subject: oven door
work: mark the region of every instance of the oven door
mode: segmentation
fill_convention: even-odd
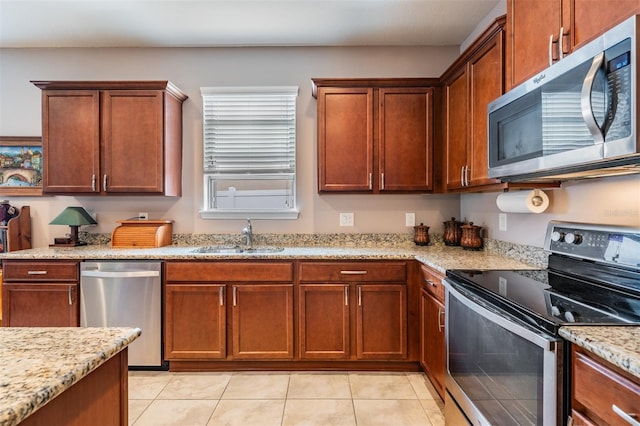
[[[444,281],[446,289],[446,317],[447,375],[445,381],[447,390],[474,425],[501,425],[505,424],[538,425],[560,424],[562,416],[558,408],[561,397],[562,377],[560,369],[562,365],[562,347],[561,340],[529,325],[494,306],[466,286],[448,279]]]

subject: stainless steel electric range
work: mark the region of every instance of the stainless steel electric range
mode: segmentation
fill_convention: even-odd
[[[504,424],[537,425],[565,424],[569,410],[568,343],[559,337],[559,328],[564,325],[640,325],[640,228],[551,221],[548,226],[545,247],[550,253],[547,270],[448,270],[446,281],[447,397],[453,398],[472,424]]]

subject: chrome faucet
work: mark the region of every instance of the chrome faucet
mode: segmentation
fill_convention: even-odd
[[[253,238],[251,220],[247,218],[247,226],[242,229],[242,235],[245,239],[245,249],[251,249],[252,247],[252,242]]]

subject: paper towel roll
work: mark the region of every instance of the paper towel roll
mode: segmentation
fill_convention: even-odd
[[[538,189],[527,191],[518,191],[502,193],[497,198],[496,203],[499,209],[504,212],[517,213],[542,213],[549,207],[549,199],[546,193]]]

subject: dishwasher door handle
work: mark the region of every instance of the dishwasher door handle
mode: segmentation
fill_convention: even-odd
[[[93,271],[85,270],[81,272],[81,277],[111,278],[128,278],[151,277],[160,277],[160,271]]]

